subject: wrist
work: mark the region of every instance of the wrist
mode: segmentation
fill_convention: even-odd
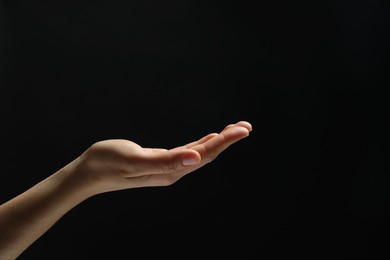
[[[90,182],[84,174],[82,174],[82,170],[83,158],[79,157],[56,172],[53,176],[58,179],[59,185],[59,189],[66,193],[69,199],[75,204],[79,203],[95,195],[96,193],[92,188],[92,186]]]

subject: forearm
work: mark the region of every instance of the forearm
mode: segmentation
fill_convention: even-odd
[[[88,197],[87,193],[83,193],[79,182],[75,182],[73,177],[71,176],[72,172],[65,167],[23,193],[2,205],[0,207],[0,259],[14,259],[18,256],[53,225],[65,214],[71,209]]]

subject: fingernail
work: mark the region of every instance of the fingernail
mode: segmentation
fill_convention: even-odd
[[[189,166],[196,165],[199,161],[198,159],[192,156],[188,157],[183,157],[182,162],[183,166]]]

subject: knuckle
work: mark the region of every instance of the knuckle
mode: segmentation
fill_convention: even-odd
[[[218,156],[218,154],[214,153],[209,155],[208,155],[206,159],[206,163],[209,163],[215,160]]]

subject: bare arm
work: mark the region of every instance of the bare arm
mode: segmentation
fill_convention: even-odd
[[[144,148],[133,142],[126,140],[106,140],[94,144],[75,160],[23,193],[0,206],[0,259],[15,259],[71,209],[88,198],[101,193],[118,190],[151,186],[166,186],[174,183],[187,174],[214,160],[220,153],[236,142],[248,136],[253,127],[248,122],[242,121],[235,124],[229,125],[220,133],[212,133],[192,143],[171,149]]]

